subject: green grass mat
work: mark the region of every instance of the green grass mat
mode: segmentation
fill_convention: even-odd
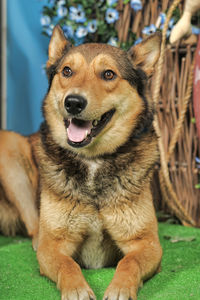
[[[173,225],[159,224],[159,230],[160,238],[164,253],[162,263],[162,271],[151,279],[144,283],[143,288],[139,291],[138,300],[190,300],[188,299],[200,300],[200,229],[187,228],[177,225]],[[35,253],[32,249],[30,240],[25,238],[18,237],[12,238],[0,236],[0,300],[56,300],[60,300],[60,294],[57,290],[55,284],[46,278],[39,275],[39,269]],[[94,291],[97,297],[97,300],[101,300],[105,290],[112,278],[115,270],[109,267],[108,269],[92,270],[83,270],[83,274]]]

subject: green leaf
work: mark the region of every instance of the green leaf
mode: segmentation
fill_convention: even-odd
[[[196,119],[194,118],[195,117],[191,118],[191,123],[195,124],[196,123]]]
[[[87,4],[87,0],[82,0],[81,3],[85,9],[86,6],[87,8],[88,2]]]
[[[126,4],[130,2],[130,0],[124,0],[123,3]]]
[[[87,8],[85,11],[87,16],[91,15],[92,11],[92,9],[91,8]]]

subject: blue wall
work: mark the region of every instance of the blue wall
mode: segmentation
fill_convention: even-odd
[[[42,67],[47,61],[48,38],[41,34],[40,15],[42,7],[46,1],[36,0],[7,0],[7,129],[16,131],[26,135],[38,130],[42,118],[41,111],[41,103],[47,90],[47,80]]]

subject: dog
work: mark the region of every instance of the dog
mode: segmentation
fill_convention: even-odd
[[[73,47],[64,35],[58,24],[54,29],[49,46],[47,68],[49,87],[42,106],[44,119],[39,132],[28,137],[23,137],[13,132],[1,131],[0,136],[1,143],[0,156],[0,221],[1,231],[6,234],[15,234],[20,228],[20,224],[24,224],[28,234],[33,237],[33,245],[36,250],[41,273],[57,283],[57,287],[61,290],[61,300],[86,300],[97,299],[82,274],[81,268],[97,268],[117,266],[115,274],[104,295],[104,300],[136,300],[137,292],[143,281],[149,278],[159,271],[162,255],[150,185],[154,168],[159,158],[156,135],[153,127],[154,109],[149,90],[149,79],[152,75],[159,57],[161,38],[159,33],[150,36],[127,52],[105,44],[89,43]]]

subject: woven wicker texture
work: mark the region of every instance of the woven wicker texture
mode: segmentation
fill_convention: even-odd
[[[161,208],[166,208],[166,204],[172,213],[177,216],[184,225],[195,226],[200,226],[200,189],[194,188],[198,184],[199,176],[199,172],[195,162],[195,158],[200,156],[200,142],[197,136],[197,131],[194,122],[194,116],[192,98],[192,91],[194,63],[194,56],[196,44],[179,44],[172,46],[166,43],[166,33],[168,28],[168,24],[176,7],[183,11],[184,1],[179,0],[171,1],[152,1],[142,1],[143,5],[143,9],[136,13],[131,9],[129,4],[124,5],[122,0],[119,0],[118,7],[120,14],[120,18],[118,22],[118,33],[120,41],[125,42],[129,37],[129,33],[131,30],[136,33],[138,37],[142,35],[142,29],[151,24],[156,24],[159,14],[167,9],[167,15],[162,34],[162,42],[161,53],[156,73],[152,81],[152,90],[153,98],[157,112],[154,123],[155,130],[159,138],[158,142],[160,153],[160,159],[159,178],[162,195],[159,200]]]

